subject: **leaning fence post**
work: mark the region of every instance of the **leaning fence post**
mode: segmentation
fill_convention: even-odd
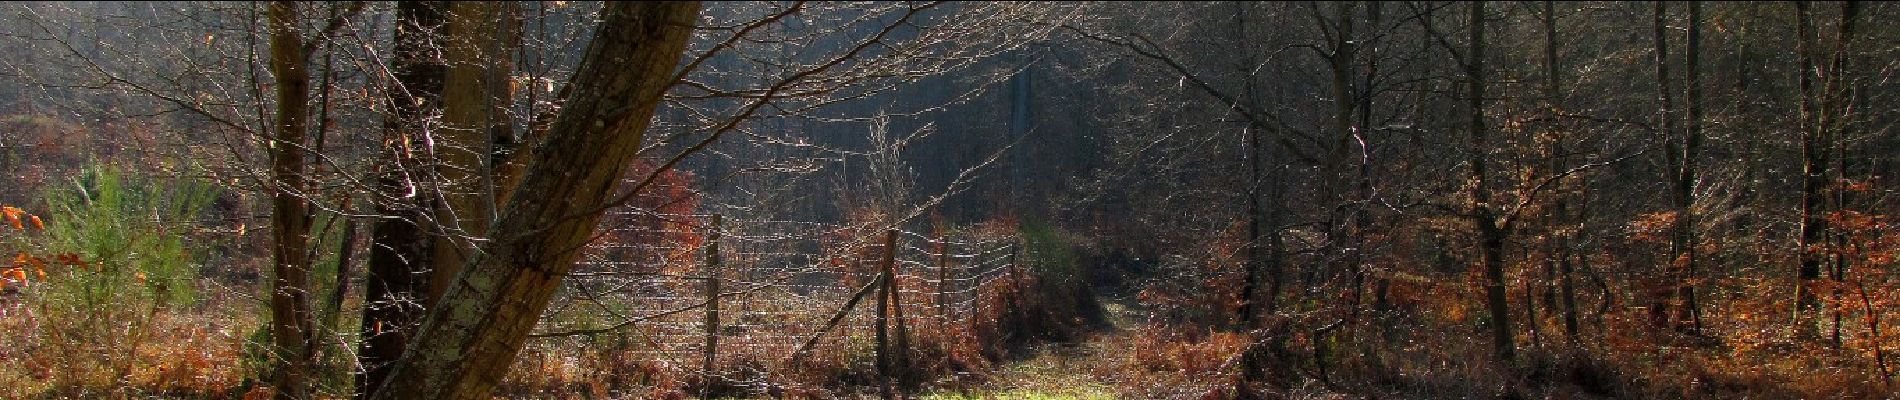
[[[703,380],[701,394],[701,399],[710,399],[712,394],[713,380],[719,334],[719,307],[720,288],[719,269],[721,262],[719,247],[722,219],[720,215],[715,214],[710,216],[709,232],[707,240],[705,264],[705,294],[706,298],[705,313],[705,346],[703,350],[704,362],[702,369]]]
[[[786,364],[795,366],[799,365],[802,360],[825,334],[838,326],[861,301],[864,297],[877,289],[882,288],[882,278],[881,273],[878,277],[860,287],[843,306],[836,310],[826,324],[808,338],[792,355],[786,362]]]
[[[879,276],[881,281],[878,285],[877,306],[877,314],[875,318],[875,349],[876,369],[878,373],[879,387],[882,398],[887,399],[895,399],[890,382],[891,368],[888,339],[888,332],[891,292],[891,281],[894,277],[889,266],[894,252],[891,237],[887,235],[884,245],[883,264]]]
[[[891,278],[887,283],[891,299],[892,310],[897,329],[896,345],[894,352],[895,371],[894,375],[900,388],[908,388],[908,373],[910,365],[909,354],[910,349],[908,325],[904,311],[900,285],[898,286],[896,262],[897,242],[898,232],[895,228],[887,232],[886,245],[887,250],[884,261],[884,268]]]

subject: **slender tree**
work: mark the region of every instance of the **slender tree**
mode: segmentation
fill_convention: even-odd
[[[1796,249],[1798,257],[1796,306],[1794,310],[1793,327],[1797,336],[1806,339],[1814,338],[1818,334],[1813,317],[1820,309],[1819,299],[1814,292],[1826,254],[1820,247],[1825,245],[1822,239],[1826,228],[1823,187],[1826,176],[1826,149],[1816,119],[1818,114],[1815,103],[1814,77],[1818,75],[1813,57],[1815,42],[1809,1],[1797,1],[1795,15],[1797,32],[1798,82],[1798,123],[1801,150],[1802,194],[1800,206],[1800,222]]]
[[[311,310],[309,274],[309,232],[310,216],[307,195],[305,151],[308,124],[310,83],[305,46],[299,26],[298,4],[279,0],[268,5],[268,27],[270,35],[270,67],[275,80],[277,106],[269,150],[271,161],[273,245],[272,249],[271,330],[277,361],[272,381],[277,399],[303,399],[309,396],[309,372],[314,360],[311,343],[314,333],[314,316]]]
[[[1686,85],[1688,115],[1687,126],[1674,153],[1678,153],[1672,201],[1678,215],[1673,246],[1678,254],[1676,262],[1683,268],[1685,282],[1680,283],[1679,294],[1686,312],[1689,333],[1699,335],[1704,328],[1696,288],[1699,277],[1697,244],[1699,240],[1697,230],[1700,219],[1694,207],[1697,200],[1695,192],[1699,168],[1698,161],[1702,139],[1703,115],[1700,62],[1701,42],[1700,33],[1702,6],[1700,1],[1690,1],[1686,55],[1687,80]]]
[[[1842,5],[1834,51],[1826,71],[1821,96],[1821,115],[1817,121],[1817,128],[1822,130],[1832,153],[1831,176],[1829,180],[1837,185],[1848,182],[1848,139],[1847,130],[1853,117],[1848,101],[1852,96],[1852,86],[1849,80],[1848,63],[1861,6],[1859,1],[1845,1]],[[1835,284],[1844,283],[1849,262],[1846,253],[1849,239],[1847,232],[1837,231],[1832,235],[1831,267],[1829,273],[1829,280]],[[1831,302],[1832,318],[1830,342],[1838,348],[1842,342],[1843,303],[1837,290]],[[1848,191],[1835,188],[1829,197],[1829,209],[1838,212],[1849,211]]]
[[[1482,270],[1488,311],[1496,356],[1505,361],[1515,361],[1515,347],[1512,331],[1503,271],[1503,249],[1505,245],[1505,228],[1492,202],[1486,162],[1489,147],[1485,113],[1486,68],[1485,61],[1485,1],[1470,2],[1468,15],[1469,45],[1464,61],[1468,90],[1467,95],[1469,144],[1468,159],[1470,205],[1468,215],[1478,234],[1478,265]]]
[[[1553,236],[1554,243],[1551,255],[1557,265],[1557,278],[1561,300],[1561,310],[1565,337],[1574,343],[1577,339],[1578,328],[1575,299],[1573,258],[1579,255],[1572,248],[1578,229],[1570,229],[1578,220],[1570,209],[1570,195],[1556,197],[1552,208],[1559,233]],[[1542,4],[1543,12],[1540,19],[1543,30],[1543,52],[1544,86],[1546,106],[1554,112],[1561,111],[1562,87],[1561,61],[1558,56],[1557,23],[1554,1],[1545,0]],[[1549,139],[1550,147],[1549,153],[1550,171],[1565,171],[1568,167],[1568,156],[1565,145],[1566,137],[1557,136]],[[1565,179],[1566,184],[1576,179]]]
[[[1684,150],[1679,144],[1677,124],[1678,117],[1675,102],[1675,91],[1669,66],[1668,23],[1666,2],[1656,0],[1653,4],[1653,65],[1657,82],[1658,111],[1655,123],[1669,150],[1665,151],[1666,178],[1670,185],[1670,203],[1675,216],[1668,262],[1663,266],[1665,282],[1674,288],[1656,294],[1650,309],[1652,322],[1668,325],[1673,324],[1678,314],[1686,316],[1692,314],[1686,302],[1687,296],[1693,290],[1687,283],[1688,263],[1693,262],[1693,254],[1689,249],[1692,229],[1689,205],[1691,188],[1680,184],[1684,168]],[[1682,309],[1671,312],[1678,302],[1682,302]]]

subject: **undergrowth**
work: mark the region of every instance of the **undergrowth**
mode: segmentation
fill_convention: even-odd
[[[44,194],[41,216],[33,216],[35,231],[16,224],[4,242],[14,256],[14,268],[34,271],[11,285],[0,301],[0,397],[217,397],[233,389],[245,372],[229,361],[236,358],[247,319],[227,300],[209,302],[200,294],[197,255],[186,244],[202,212],[216,193],[208,184],[179,179],[163,180],[97,165]]]

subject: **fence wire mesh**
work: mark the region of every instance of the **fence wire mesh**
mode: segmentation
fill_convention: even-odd
[[[677,215],[617,210],[605,220],[631,222],[606,225],[565,282],[564,289],[544,315],[540,337],[604,336],[617,338],[631,350],[617,355],[680,376],[716,375],[728,381],[754,379],[782,367],[808,341],[813,341],[807,353],[836,357],[859,368],[874,368],[877,290],[872,290],[889,259],[896,293],[889,324],[953,335],[967,335],[985,314],[983,298],[992,295],[1016,273],[1017,239],[980,230],[930,234],[839,224],[796,221],[721,219],[703,215]],[[836,327],[824,332],[829,320],[842,311],[847,311]],[[708,295],[708,278],[718,280],[718,298]],[[717,304],[717,322],[708,319],[706,305]],[[868,293],[854,307],[844,308],[858,292]],[[718,360],[709,371],[705,362],[709,349]],[[716,336],[716,347],[708,349],[708,336]]]

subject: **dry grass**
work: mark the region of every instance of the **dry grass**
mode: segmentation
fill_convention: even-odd
[[[1487,343],[1477,326],[1444,316],[1458,314],[1448,300],[1423,303],[1408,317],[1392,317],[1335,335],[1329,371],[1323,380],[1314,365],[1311,336],[1294,335],[1269,367],[1278,378],[1252,387],[1271,398],[1536,398],[1559,399],[1630,398],[1883,398],[1891,396],[1861,350],[1817,341],[1790,341],[1780,321],[1756,321],[1713,308],[1708,317],[1715,336],[1704,338],[1652,333],[1635,310],[1614,312],[1587,326],[1582,346],[1571,346],[1552,334],[1543,347],[1523,347],[1523,359],[1511,367],[1489,360]],[[143,317],[146,334],[107,330],[118,342],[87,341],[63,331],[78,327],[70,317],[50,318],[27,292],[6,297],[0,324],[0,398],[236,398],[246,393],[246,378],[257,374],[240,362],[246,336],[260,321],[239,319],[238,301],[211,299],[217,306],[160,309]],[[1095,335],[1073,345],[1038,346],[1029,358],[1016,360],[968,340],[967,330],[940,331],[929,323],[913,328],[919,391],[934,399],[993,398],[1128,398],[1191,399],[1236,397],[1240,373],[1237,360],[1250,344],[1246,334],[1145,323]],[[707,380],[695,373],[699,361],[654,358],[635,351],[645,345],[632,334],[614,340],[573,338],[541,340],[525,351],[500,395],[516,398],[694,398]],[[841,338],[797,367],[782,365],[783,355],[771,351],[722,353],[719,376],[712,381],[719,394],[768,398],[851,398],[872,395],[875,385],[869,341]],[[981,334],[997,339],[1009,318],[998,313],[977,326]],[[1132,323],[1139,312],[1111,306],[1116,320]],[[743,338],[729,338],[737,349],[769,347],[739,345]]]
[[[90,319],[57,310],[36,300],[30,291],[0,299],[0,358],[0,398],[228,398],[242,392],[246,377],[255,374],[239,362],[246,336],[258,323],[240,318],[251,313],[233,312],[231,307],[209,306],[194,310],[161,308],[155,311],[123,313],[110,320]]]

